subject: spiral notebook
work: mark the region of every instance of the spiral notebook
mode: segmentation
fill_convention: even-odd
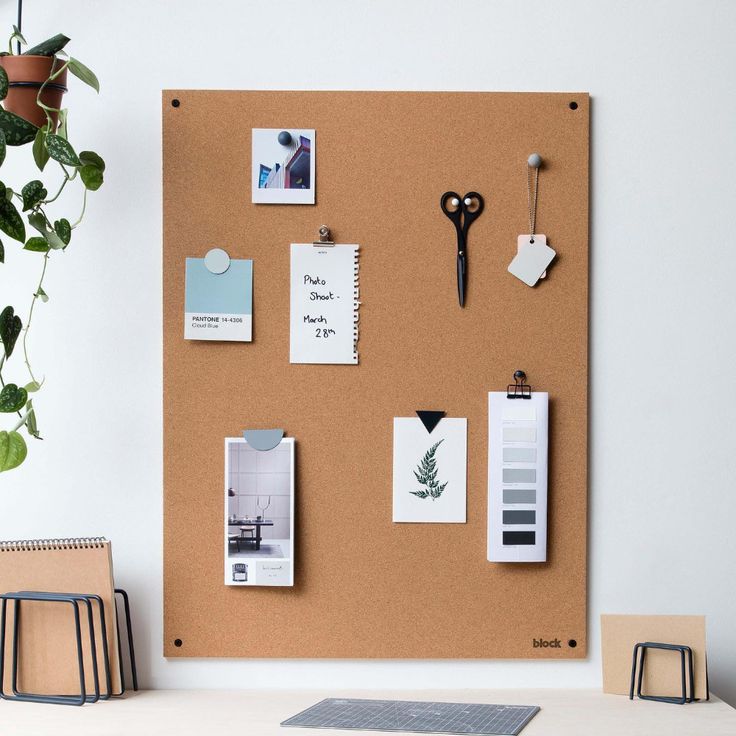
[[[121,691],[121,683],[111,551],[110,542],[102,538],[78,538],[74,539],[30,540],[0,543],[0,592],[37,591],[92,594],[101,596],[104,604],[113,695]],[[79,674],[75,644],[75,631],[71,604],[27,601],[21,603],[18,679],[19,690],[26,693],[72,695],[79,692]],[[13,604],[7,606],[5,661],[5,682],[10,683],[12,648]],[[85,677],[89,693],[93,690],[91,653],[85,650]],[[101,626],[95,626],[99,669],[103,671]],[[81,616],[82,634],[85,641],[89,640],[89,630],[85,615]],[[99,613],[95,610],[95,620],[99,621]]]

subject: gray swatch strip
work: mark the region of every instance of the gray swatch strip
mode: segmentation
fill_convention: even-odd
[[[529,503],[536,503],[536,489],[503,489],[503,504]]]
[[[521,469],[503,468],[503,483],[532,483],[536,482],[536,469]]]
[[[503,447],[503,462],[521,462],[536,463],[536,448],[525,448]]]
[[[536,524],[536,510],[503,510],[503,524]]]

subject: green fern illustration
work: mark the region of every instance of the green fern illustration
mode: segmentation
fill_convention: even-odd
[[[411,494],[423,499],[430,497],[433,500],[440,497],[447,486],[449,482],[439,483],[437,480],[438,471],[435,456],[438,447],[445,440],[441,440],[430,447],[423,457],[416,470],[413,471],[417,481],[425,488],[415,491],[410,491]]]

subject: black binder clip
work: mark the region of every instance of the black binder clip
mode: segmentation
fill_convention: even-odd
[[[513,373],[514,383],[507,386],[507,399],[531,399],[531,386],[525,383],[526,379],[526,375],[524,371],[518,370]]]
[[[631,674],[629,698],[633,701],[636,684],[636,695],[640,699],[679,704],[691,703],[699,700],[694,695],[694,677],[693,654],[690,647],[683,645],[677,645],[655,642],[636,643],[633,649],[633,657]],[[644,666],[647,649],[656,649],[680,652],[680,675],[682,691],[681,696],[642,695],[642,686],[644,675]]]

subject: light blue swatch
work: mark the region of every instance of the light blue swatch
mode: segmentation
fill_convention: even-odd
[[[228,269],[223,274],[213,274],[206,267],[203,258],[186,258],[186,276],[185,313],[194,313],[252,315],[253,277],[253,261],[249,259],[232,260]]]

